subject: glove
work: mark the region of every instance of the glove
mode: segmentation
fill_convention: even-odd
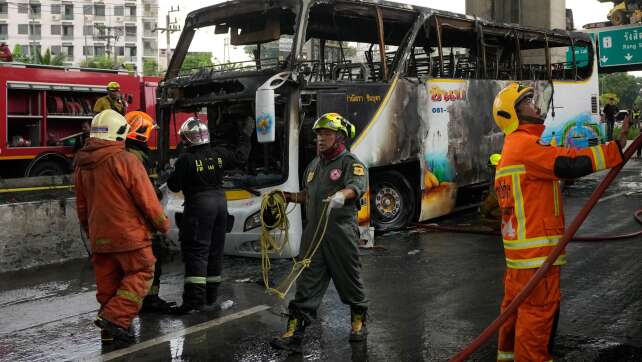
[[[341,207],[343,207],[345,203],[345,196],[342,191],[338,191],[332,196],[328,199],[329,205],[328,204],[329,209],[333,209]]]

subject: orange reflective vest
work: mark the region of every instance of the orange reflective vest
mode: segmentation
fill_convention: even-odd
[[[614,142],[582,149],[572,149],[539,144],[540,137],[544,129],[544,125],[522,124],[518,129],[505,138],[501,160],[496,170],[495,187],[502,214],[502,232],[505,255],[508,268],[520,269],[539,268],[560,240],[564,232],[564,215],[559,180],[581,177],[594,172],[614,167],[622,162],[622,153],[618,144]],[[565,252],[555,261],[555,265],[563,265],[566,261]]]

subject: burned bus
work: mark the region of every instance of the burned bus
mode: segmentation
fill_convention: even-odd
[[[364,240],[372,237],[372,228],[383,231],[448,214],[454,210],[459,191],[484,184],[489,178],[488,155],[500,151],[503,136],[494,124],[490,111],[496,93],[511,81],[527,82],[536,88],[536,100],[547,117],[546,143],[579,147],[601,142],[605,133],[598,120],[598,85],[593,43],[587,34],[495,23],[457,14],[379,0],[235,0],[190,12],[159,93],[159,111],[163,142],[169,138],[170,127],[164,127],[177,112],[207,112],[212,139],[227,144],[236,138],[237,128],[249,117],[258,121],[248,165],[228,173],[225,178],[229,210],[226,254],[259,255],[259,211],[262,195],[274,189],[299,191],[302,171],[316,153],[312,124],[322,113],[339,112],[356,125],[357,135],[349,147],[370,169],[370,189],[358,214]],[[283,256],[297,254],[304,214],[298,205],[290,214],[290,239],[295,241]],[[188,68],[185,61],[191,52],[220,48],[211,66]],[[169,198],[167,207],[173,223],[182,206],[181,196]]]

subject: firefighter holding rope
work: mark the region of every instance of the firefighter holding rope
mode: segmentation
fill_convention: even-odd
[[[363,163],[354,155],[346,150],[345,141],[355,136],[355,127],[338,113],[328,113],[320,117],[315,123],[313,127],[317,140],[317,156],[308,166],[303,174],[305,187],[301,193],[285,193],[285,201],[305,204],[308,222],[304,229],[301,241],[301,254],[309,249],[314,239],[317,225],[329,211],[327,228],[320,241],[319,247],[302,273],[296,285],[296,295],[289,305],[289,316],[286,332],[271,343],[274,348],[300,352],[305,328],[316,318],[317,310],[332,278],[342,302],[351,307],[351,325],[350,342],[364,341],[366,334],[366,315],[368,303],[360,273],[361,268],[358,245],[359,235],[357,219],[361,196],[367,189],[367,170]]]

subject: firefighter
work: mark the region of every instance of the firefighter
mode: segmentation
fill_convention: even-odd
[[[493,116],[496,123],[506,136],[496,174],[495,187],[502,213],[502,236],[507,267],[504,277],[504,296],[500,309],[504,310],[536,272],[564,234],[564,214],[559,183],[560,179],[572,179],[619,165],[622,161],[621,145],[614,142],[583,149],[571,149],[546,145],[540,141],[544,120],[533,100],[534,92],[533,88],[514,83],[499,92],[494,101]],[[567,262],[564,252],[555,262],[552,268],[510,319],[505,322],[499,332],[497,361],[547,361],[552,359],[548,349],[554,318],[560,302],[560,266]]]
[[[159,200],[162,201],[162,193],[158,188],[155,183],[158,179],[158,175],[154,171],[152,163],[150,159],[150,151],[148,144],[152,131],[158,128],[151,117],[147,113],[137,111],[127,113],[125,117],[130,127],[130,131],[125,142],[126,150],[135,155],[145,168]],[[149,292],[143,301],[141,312],[167,312],[174,303],[167,302],[159,297],[160,287],[160,278],[162,274],[161,247],[161,241],[162,235],[156,234],[152,242],[152,250],[156,261],[154,269],[154,278]]]
[[[13,60],[12,54],[6,42],[0,42],[0,61],[7,62],[12,62]]]
[[[216,305],[219,287],[222,281],[223,254],[227,221],[227,202],[222,188],[223,170],[247,163],[251,145],[251,137],[253,130],[253,121],[250,117],[242,126],[238,134],[238,142],[234,151],[214,145],[210,145],[208,127],[196,118],[192,117],[185,121],[179,131],[179,135],[186,149],[179,157],[167,182],[169,189],[174,192],[182,191],[185,199],[184,210],[180,223],[179,235],[185,268],[183,299],[182,305],[171,307],[170,314],[187,314],[201,309],[206,305],[212,307]]]
[[[500,210],[494,187],[494,177],[497,166],[501,158],[501,154],[492,154],[489,158],[488,165],[490,169],[491,173],[490,189],[486,193],[480,206],[480,213],[481,223],[485,226],[492,228],[494,230],[499,231],[501,223],[501,208]]]
[[[120,87],[119,83],[113,81],[109,82],[106,88],[108,94],[98,99],[94,105],[93,110],[95,115],[105,110],[110,109],[114,110],[124,116],[128,105],[122,96],[120,92]]]
[[[130,128],[123,116],[112,110],[105,110],[92,119],[90,138],[85,147],[78,152],[75,162],[75,173],[76,207],[79,220],[91,243],[93,264],[96,277],[97,297],[100,308],[95,324],[101,328],[103,342],[133,343],[135,337],[129,330],[132,319],[136,316],[149,289],[153,278],[155,260],[151,246],[151,232],[168,232],[169,224],[143,166],[133,154],[125,151],[125,140]]]
[[[286,201],[304,204],[308,222],[303,231],[301,249],[301,255],[308,249],[321,219],[325,201],[330,209],[329,220],[319,248],[312,258],[309,268],[304,269],[297,283],[295,298],[289,303],[289,317],[285,334],[271,340],[271,345],[275,348],[288,350],[294,352],[300,352],[305,329],[316,317],[318,308],[332,278],[342,302],[350,306],[351,312],[351,325],[350,342],[357,342],[365,340],[367,334],[366,321],[368,302],[360,274],[361,266],[358,247],[359,235],[357,219],[357,212],[361,206],[360,198],[367,189],[367,170],[363,163],[354,155],[346,150],[345,141],[354,137],[355,127],[338,113],[323,114],[314,124],[313,128],[317,138],[317,156],[308,166],[304,174],[304,187],[302,192],[294,193],[285,193]]]

